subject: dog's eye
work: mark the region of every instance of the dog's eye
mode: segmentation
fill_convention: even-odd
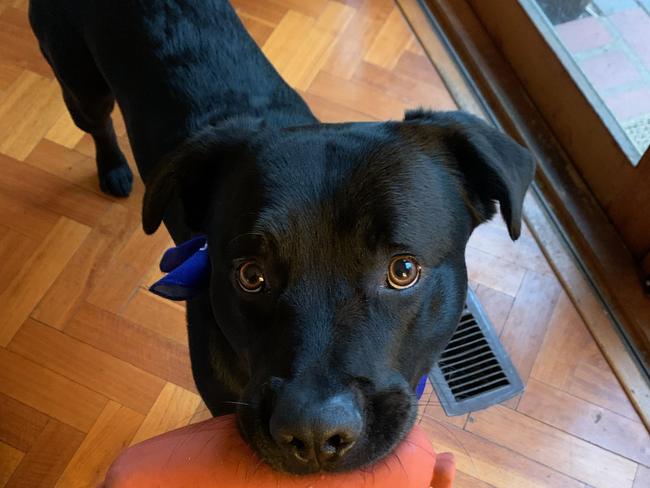
[[[243,291],[254,293],[261,291],[264,287],[265,281],[262,268],[256,261],[250,260],[241,265],[238,270],[238,282]]]
[[[418,280],[420,275],[421,267],[413,256],[405,255],[400,255],[392,258],[389,264],[387,278],[388,283],[392,288],[399,289],[404,289],[413,286]]]

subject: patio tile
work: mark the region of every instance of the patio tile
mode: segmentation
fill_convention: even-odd
[[[579,63],[585,75],[597,91],[601,91],[621,85],[641,80],[640,73],[624,52],[620,51],[609,51]]]
[[[638,1],[646,10],[650,15],[650,0],[638,0]]]
[[[650,16],[641,7],[617,13],[611,16],[610,20],[619,31],[626,42],[636,53],[647,68],[650,69]]]
[[[650,115],[642,116],[634,120],[624,123],[622,127],[630,140],[636,148],[640,155],[645,153],[650,145]]]
[[[568,50],[572,53],[577,53],[601,47],[609,43],[613,40],[611,35],[606,28],[597,17],[587,17],[557,25],[555,28],[558,35]]]
[[[632,9],[638,6],[634,0],[593,0],[593,2],[604,15],[609,15],[613,13],[628,9]]]
[[[642,88],[644,89],[633,90],[604,98],[605,103],[617,120],[622,122],[645,114],[650,114],[650,88]]]

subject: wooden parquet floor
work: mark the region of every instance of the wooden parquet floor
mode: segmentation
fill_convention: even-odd
[[[145,290],[156,277],[159,257],[171,240],[163,231],[147,238],[141,230],[139,213],[143,188],[139,181],[130,199],[115,200],[100,193],[96,180],[91,139],[72,125],[50,69],[42,59],[28,25],[25,0],[0,0],[0,487],[94,487],[122,447],[207,416],[192,383],[186,345],[183,307],[157,298]],[[650,486],[650,438],[595,343],[527,230],[516,244],[510,242],[502,224],[497,220],[478,229],[466,250],[470,279],[528,387],[522,396],[499,406],[460,417],[446,418],[433,395],[427,391],[421,421],[437,449],[455,452],[459,464],[457,488],[506,487],[552,487],[641,488]],[[319,117],[326,121],[401,118],[404,108],[423,105],[437,109],[453,109],[455,104],[393,3],[388,0],[235,0],[235,6],[251,34],[287,80],[301,92]],[[123,148],[128,147],[123,124],[116,113],[116,124]]]

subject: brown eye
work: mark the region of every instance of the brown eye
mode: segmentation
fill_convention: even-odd
[[[406,255],[394,256],[389,264],[387,277],[388,283],[392,288],[399,289],[403,289],[411,287],[417,282],[420,275],[421,267],[413,256]]]
[[[256,262],[251,260],[246,262],[239,267],[238,272],[238,282],[243,291],[254,293],[261,291],[264,287],[265,283],[262,267]]]

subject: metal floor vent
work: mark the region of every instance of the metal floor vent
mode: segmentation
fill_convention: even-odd
[[[440,359],[429,374],[429,378],[447,415],[452,416],[483,409],[511,398],[523,391],[523,384],[499,340],[480,303],[472,290],[468,290],[467,302],[454,335],[442,354]]]

